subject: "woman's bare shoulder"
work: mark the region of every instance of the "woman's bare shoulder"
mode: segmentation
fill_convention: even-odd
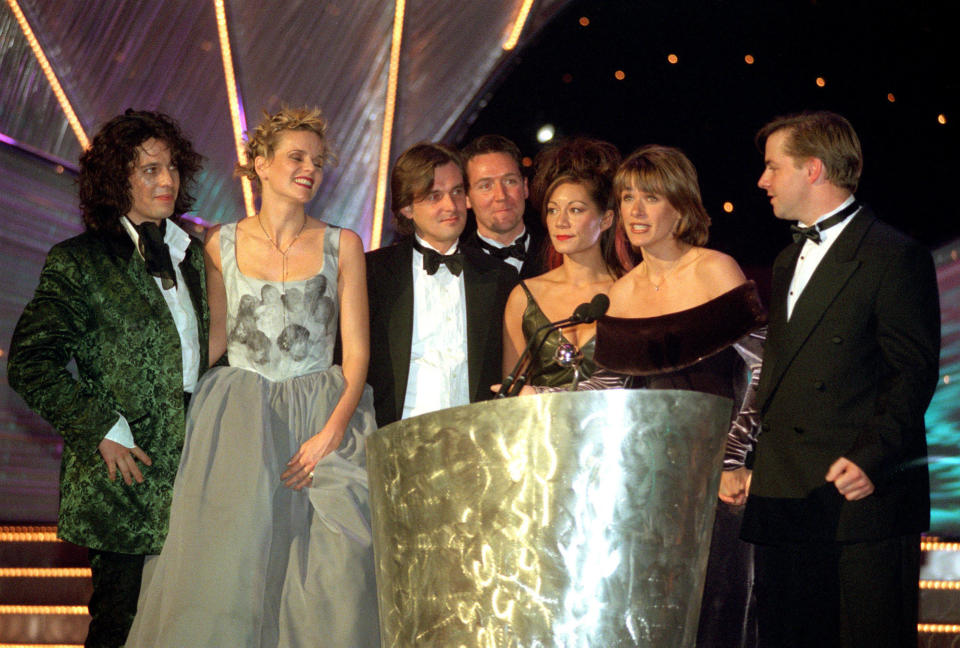
[[[700,253],[694,264],[694,275],[697,281],[709,287],[709,291],[712,296],[717,296],[735,288],[747,281],[746,277],[739,265],[733,257],[719,251],[707,248],[701,248]]]

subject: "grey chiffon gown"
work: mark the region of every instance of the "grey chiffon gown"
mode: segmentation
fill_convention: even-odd
[[[365,437],[376,428],[370,387],[366,388],[338,449],[316,464],[312,485],[298,492],[284,487],[279,476],[302,443],[323,428],[346,384],[340,367],[332,364],[338,316],[337,284],[340,229],[329,225],[324,235],[322,272],[306,280],[281,283],[260,280],[240,274],[236,259],[236,225],[223,225],[220,234],[222,265],[227,295],[228,366],[209,370],[197,385],[188,414],[185,446],[175,483],[169,533],[161,555],[146,568],[136,616],[127,647],[379,647],[379,636],[364,446]]]

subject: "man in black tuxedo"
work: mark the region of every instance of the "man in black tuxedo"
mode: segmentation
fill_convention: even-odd
[[[757,184],[768,193],[776,217],[798,222],[796,241],[774,261],[768,335],[758,393],[762,422],[742,532],[743,538],[756,543],[757,593],[761,646],[916,646],[920,533],[929,526],[929,485],[924,415],[938,380],[940,325],[936,278],[930,252],[883,223],[853,197],[863,165],[857,134],[847,120],[833,113],[817,112],[778,118],[759,131],[756,142],[765,149],[765,169]]]
[[[507,297],[518,279],[514,269],[496,259],[474,251],[457,252],[458,241],[466,221],[466,196],[459,153],[439,143],[421,143],[407,150],[398,158],[391,175],[391,203],[398,233],[404,237],[395,245],[367,253],[367,278],[371,325],[371,358],[367,381],[372,386],[378,425],[382,426],[400,419],[492,397],[490,385],[501,381],[502,315]]]
[[[524,219],[526,203],[529,194],[527,179],[521,174],[521,154],[516,144],[501,135],[485,135],[473,140],[461,153],[467,178],[467,206],[473,210],[476,220],[476,229],[464,235],[461,242],[462,249],[470,249],[485,253],[506,262],[519,271],[521,279],[543,274],[547,269],[543,252],[545,232],[538,219],[533,219],[528,224]]]

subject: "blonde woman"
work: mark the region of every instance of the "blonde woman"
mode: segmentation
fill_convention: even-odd
[[[375,428],[370,390],[365,387],[369,342],[364,257],[361,241],[354,233],[307,216],[305,206],[316,194],[329,158],[325,121],[317,109],[285,109],[267,117],[249,136],[246,164],[237,169],[255,185],[262,199],[258,214],[212,230],[206,245],[211,322],[210,361],[227,352],[230,365],[209,370],[195,393],[188,417],[186,443],[175,487],[169,535],[160,557],[145,569],[138,614],[127,646],[379,646],[363,440]],[[342,366],[331,365],[339,317],[341,321]]]

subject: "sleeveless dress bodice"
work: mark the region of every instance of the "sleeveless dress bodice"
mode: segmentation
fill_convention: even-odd
[[[236,223],[222,226],[220,233],[222,270],[227,294],[227,352],[231,366],[253,370],[272,380],[282,380],[326,369],[331,367],[337,327],[337,279],[340,229],[329,225],[324,233],[322,270],[316,275],[305,280],[281,282],[263,280],[244,275],[239,268],[236,253]]]
[[[532,365],[528,384],[537,386],[558,387],[572,383],[574,376],[574,368],[561,366],[554,357],[561,342],[569,342],[561,331],[551,331],[542,344],[539,351],[532,359]],[[527,305],[524,311],[522,321],[522,331],[526,342],[541,328],[550,323],[525,283],[521,280],[520,284],[527,296]],[[583,357],[580,367],[580,378],[587,378],[592,375],[596,367],[594,360],[595,336],[579,347]],[[540,332],[538,339],[544,334]]]

